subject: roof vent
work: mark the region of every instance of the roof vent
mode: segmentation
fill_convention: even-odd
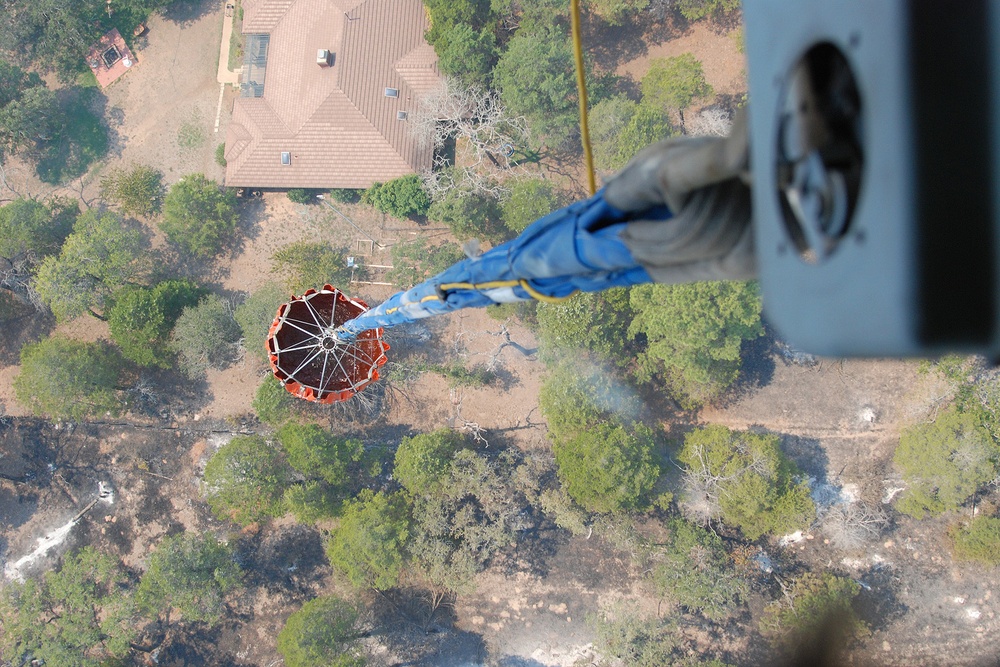
[[[281,164],[287,166],[291,164],[291,153],[286,151],[281,152]]]
[[[387,87],[386,86],[384,94],[386,97],[395,98],[399,97],[399,90],[395,88]]]
[[[318,49],[317,53],[316,62],[320,67],[324,68],[332,66],[334,59],[334,55],[329,49]]]
[[[397,111],[396,119],[401,121],[406,120],[408,116],[408,112],[406,111]]]

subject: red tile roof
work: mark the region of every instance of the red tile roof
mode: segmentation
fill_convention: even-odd
[[[414,111],[417,99],[440,84],[434,51],[423,39],[428,20],[420,0],[244,0],[244,34],[270,34],[263,97],[237,99],[226,139],[226,185],[285,188],[363,188],[430,167],[432,149],[419,147],[408,131],[408,122],[396,119],[399,111]],[[315,64],[318,49],[329,49],[334,55],[334,66],[325,68]],[[281,152],[291,153],[291,165],[282,165]],[[399,97],[386,97],[385,88],[397,88]]]

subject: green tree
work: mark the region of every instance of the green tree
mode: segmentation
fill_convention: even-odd
[[[588,0],[587,5],[590,10],[600,17],[610,25],[615,26],[622,25],[629,18],[637,15],[649,6],[651,0]]]
[[[142,366],[157,366],[170,369],[175,359],[170,340],[170,334],[183,309],[196,305],[202,297],[206,295],[206,290],[187,280],[170,280],[158,284],[154,287],[127,287],[116,295],[107,315],[112,340],[119,346],[124,357]]]
[[[551,182],[540,178],[531,178],[516,181],[511,185],[509,197],[502,203],[502,218],[505,225],[513,232],[520,233],[531,223],[556,210],[560,205],[560,200],[553,188]]]
[[[26,152],[30,157],[38,158],[44,144],[59,140],[66,127],[66,121],[56,93],[42,85],[25,89],[17,98],[0,108],[0,150],[4,149],[10,153]]]
[[[277,648],[288,667],[364,667],[365,662],[359,640],[366,635],[360,628],[358,608],[352,602],[333,596],[324,596],[308,601],[288,618],[277,638]]]
[[[960,507],[979,487],[997,476],[1000,449],[973,413],[963,413],[953,408],[938,415],[934,422],[927,424],[918,424],[903,431],[893,459],[903,474],[907,487],[896,505],[897,509],[919,519]]]
[[[61,337],[51,337],[22,347],[20,357],[21,371],[12,384],[18,401],[34,413],[48,416],[55,419],[68,419],[79,420],[106,412],[117,416],[124,407],[117,386],[122,363],[115,350],[105,343],[85,343]]]
[[[44,85],[40,76],[34,72],[28,72],[0,58],[0,109],[17,99],[27,89]]]
[[[660,470],[654,459],[655,442],[653,430],[641,424],[626,425],[615,423],[599,423],[562,442],[554,443],[553,448],[559,477],[568,494],[588,511],[605,513],[627,510],[641,509],[647,505],[647,499],[660,474]]]
[[[44,203],[30,199],[18,198],[7,204],[0,207],[0,259],[13,266],[23,262],[35,263],[48,256],[58,253],[67,236],[71,233],[75,219],[79,213],[79,207],[75,201],[57,198]]]
[[[0,657],[6,664],[25,665],[32,663],[73,667],[99,667],[127,654],[136,632],[132,618],[132,600],[127,588],[129,581],[128,573],[117,560],[90,547],[86,547],[65,557],[59,570],[46,573],[41,581],[6,582],[0,592],[0,615],[3,619],[3,628],[0,632]]]
[[[475,237],[495,243],[501,242],[510,237],[510,231],[504,226],[499,206],[495,199],[486,195],[470,193],[460,188],[452,188],[445,191],[441,197],[435,200],[427,212],[427,216],[430,220],[446,224],[458,240],[466,240]]]
[[[279,426],[292,417],[298,399],[294,398],[271,373],[268,373],[262,383],[258,388],[252,404],[252,408],[262,422],[274,426]]]
[[[347,287],[352,276],[352,269],[347,266],[346,251],[342,248],[334,248],[327,243],[304,241],[300,241],[285,246],[272,255],[273,266],[272,272],[284,277],[285,285],[291,293],[301,294],[308,288],[318,289],[327,284]]]
[[[288,487],[283,494],[283,502],[285,507],[300,523],[311,524],[317,521],[334,518],[340,515],[344,498],[342,490],[325,482],[316,480],[307,480],[301,483]]]
[[[643,103],[670,111],[681,111],[689,106],[695,98],[707,97],[713,94],[713,89],[706,81],[701,64],[691,53],[685,53],[674,57],[653,59],[648,70],[641,82]]]
[[[708,17],[717,18],[740,9],[740,0],[677,0],[676,7],[684,18],[690,21],[695,21]]]
[[[559,303],[540,303],[537,308],[538,336],[546,356],[575,355],[581,350],[587,350],[603,360],[620,365],[631,362],[631,355],[625,355],[628,329],[632,319],[628,288],[615,288],[604,292],[582,293]]]
[[[577,135],[578,113],[574,64],[568,36],[564,28],[556,25],[548,25],[529,32],[520,29],[510,41],[494,69],[494,82],[506,107],[514,114],[526,117],[534,134],[543,137],[550,146],[566,149]]]
[[[333,532],[327,547],[327,554],[332,565],[345,575],[352,584],[359,588],[370,587],[380,591],[396,586],[406,562],[406,546],[410,533],[408,505],[401,494],[373,493],[366,488],[353,500],[345,503],[339,526]]]
[[[36,172],[40,180],[53,185],[66,184],[72,179],[83,176],[92,164],[108,154],[109,142],[106,126],[102,120],[92,109],[103,103],[100,92],[95,88],[80,88],[74,87],[60,89],[57,96],[58,108],[54,111],[59,114],[59,130],[52,139],[37,144],[37,150],[32,153]]]
[[[774,601],[766,606],[760,627],[762,634],[781,648],[794,649],[806,641],[813,642],[818,641],[820,632],[825,634],[824,640],[831,646],[838,646],[867,632],[867,627],[853,609],[852,602],[861,587],[851,579],[837,576],[829,572],[819,573],[807,572],[794,581],[786,598]],[[831,637],[830,632],[836,632],[838,636]]]
[[[680,519],[673,519],[669,523],[670,536],[663,549],[655,554],[655,563],[648,577],[658,593],[691,612],[698,613],[713,621],[721,621],[732,613],[748,592],[747,584],[736,572],[726,552],[721,539],[715,534]]]
[[[244,341],[244,348],[262,362],[267,362],[268,355],[265,346],[270,327],[277,314],[278,307],[289,300],[289,292],[277,282],[267,282],[250,295],[245,302],[235,308],[234,315],[236,321],[239,325]]]
[[[164,189],[161,172],[155,168],[139,164],[133,164],[126,168],[113,168],[101,181],[101,197],[117,206],[123,214],[135,216],[150,216],[159,211]]]
[[[277,439],[286,453],[288,462],[294,469],[307,476],[321,479],[332,485],[343,486],[348,483],[348,469],[351,464],[360,461],[364,452],[363,445],[359,440],[339,437],[324,430],[315,424],[287,423],[277,431]]]
[[[394,478],[413,495],[433,494],[444,484],[455,453],[465,445],[465,439],[461,434],[451,429],[440,429],[434,432],[403,438],[395,454]]]
[[[281,498],[285,488],[291,480],[291,472],[280,451],[260,436],[237,436],[221,447],[212,457],[206,466],[204,476],[204,488],[210,506],[219,518],[232,520],[244,526],[280,515],[285,511]]]
[[[219,254],[236,229],[239,216],[235,194],[230,190],[222,187],[202,174],[188,174],[170,188],[164,203],[164,216],[158,225],[170,241],[189,254],[202,258],[209,258]]]
[[[589,115],[590,130],[595,166],[601,170],[616,171],[623,167],[628,158],[619,148],[621,135],[638,111],[639,104],[622,94],[618,94],[600,101],[591,108]]]
[[[176,321],[171,334],[171,347],[178,355],[182,369],[190,378],[198,378],[211,368],[219,369],[224,368],[238,357],[239,351],[238,343],[241,332],[228,304],[218,295],[210,294],[195,305],[184,308]]]
[[[799,470],[781,451],[778,435],[732,431],[719,424],[690,431],[677,458],[686,467],[684,475],[684,503],[686,511],[696,519],[707,520],[719,517],[728,524],[740,528],[748,539],[755,540],[765,533],[782,534],[807,527],[815,517],[815,508],[806,483],[797,481]]]
[[[478,31],[487,26],[491,16],[491,0],[425,0],[424,4],[430,14],[431,20],[431,28],[426,35],[426,40],[437,48],[442,41],[450,40],[456,28],[466,26]]]
[[[659,141],[675,135],[676,133],[667,113],[663,110],[645,101],[637,106],[635,112],[614,139],[613,157],[605,164],[606,168],[616,170],[621,168],[639,152],[646,147]]]
[[[760,337],[764,331],[760,319],[761,305],[758,285],[754,283],[728,282],[701,282],[681,285],[643,285],[631,288],[630,301],[635,316],[628,332],[633,339],[645,338],[646,350],[638,356],[640,379],[646,380],[658,374],[684,407],[692,408],[716,398],[737,379],[742,362],[740,352],[743,341]]]
[[[410,174],[385,183],[375,183],[362,194],[362,201],[385,213],[401,218],[426,215],[431,203],[430,198],[423,186],[419,176],[415,174]]]
[[[94,309],[104,309],[113,295],[126,286],[139,283],[148,271],[150,260],[147,238],[140,229],[126,224],[119,215],[92,209],[79,216],[73,226],[73,231],[66,239],[58,256],[48,256],[38,268],[34,286],[43,302],[50,308],[59,320],[68,320],[86,312],[103,319]]]
[[[460,24],[453,27],[448,33],[446,39],[439,40],[434,46],[439,58],[438,65],[443,73],[457,79],[465,85],[474,85],[483,86],[489,81],[492,68],[496,61],[498,51],[495,34],[488,30],[477,30],[466,24]]]
[[[136,591],[136,602],[139,609],[154,619],[164,617],[168,624],[172,610],[177,609],[185,621],[206,623],[212,625],[218,623],[226,612],[225,597],[239,582],[242,572],[236,560],[232,547],[219,541],[212,535],[186,533],[164,538],[150,556],[146,572],[142,576]]]
[[[966,525],[957,525],[949,531],[955,555],[961,560],[976,561],[989,566],[1000,566],[1000,518],[979,515]]]
[[[429,246],[425,237],[420,237],[411,242],[393,244],[390,249],[393,268],[387,275],[387,280],[401,289],[407,289],[444,270],[454,264],[466,258],[460,247],[453,243],[447,242],[437,245]]]
[[[44,203],[29,199],[19,198],[0,207],[0,289],[8,290],[22,302],[30,302],[29,284],[34,271],[44,258],[58,253],[62,244],[71,231],[75,219],[79,213],[78,203],[65,199],[54,199]]]
[[[516,457],[509,450],[493,460],[469,449],[457,449],[439,483],[423,489],[414,487],[412,536],[410,550],[417,568],[433,587],[458,594],[471,591],[474,576],[488,565],[491,558],[503,548],[515,541],[515,530],[528,503],[515,490],[512,477],[516,468]],[[408,481],[415,482],[411,474]]]

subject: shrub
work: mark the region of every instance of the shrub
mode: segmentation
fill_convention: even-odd
[[[251,407],[261,421],[272,426],[279,426],[286,421],[293,415],[297,399],[290,394],[271,373],[268,373],[263,382],[258,388]]]
[[[359,628],[359,613],[355,603],[333,596],[324,596],[306,602],[300,609],[289,616],[277,638],[277,649],[288,667],[362,667],[366,664],[358,642],[364,635]]]
[[[955,554],[961,560],[975,561],[992,566],[1000,566],[1000,518],[981,516],[976,517],[968,525],[953,527],[950,533]]]
[[[130,167],[113,169],[101,180],[101,196],[108,201],[117,204],[124,215],[143,216],[150,216],[159,211],[164,188],[162,182],[162,172],[146,165],[131,165]]]
[[[790,649],[820,640],[820,632],[824,633],[823,642],[829,646],[837,646],[841,643],[867,633],[867,627],[852,608],[852,600],[860,592],[860,586],[852,580],[829,573],[808,572],[794,581],[788,594],[789,604],[783,599],[774,601],[766,606],[760,628],[762,634],[781,648]],[[839,637],[830,637],[833,632]]]
[[[364,189],[338,188],[334,188],[329,191],[330,197],[339,202],[344,203],[356,203],[360,201],[364,192]]]
[[[271,325],[277,314],[277,308],[289,300],[289,292],[276,282],[267,282],[248,297],[244,303],[236,307],[233,315],[241,330],[244,342],[244,348],[260,362],[267,362],[266,339]]]
[[[197,305],[184,308],[177,320],[171,335],[171,347],[178,354],[181,368],[192,379],[200,377],[210,368],[219,369],[225,368],[237,358],[239,353],[240,328],[234,319],[229,306],[221,297],[213,294],[202,299]]]
[[[424,188],[419,176],[415,174],[410,174],[385,183],[375,183],[362,194],[362,201],[385,213],[401,218],[426,215],[431,203],[430,198]]]
[[[271,272],[284,276],[286,288],[295,294],[301,294],[308,288],[318,289],[328,283],[335,286],[348,287],[352,274],[352,269],[347,266],[346,251],[341,248],[334,248],[327,243],[304,241],[300,241],[285,246],[272,255],[274,266]],[[356,270],[356,277],[361,277],[360,270]]]
[[[218,144],[218,145],[215,151],[215,162],[220,166],[224,168],[227,166],[227,161],[225,157],[225,142]]]

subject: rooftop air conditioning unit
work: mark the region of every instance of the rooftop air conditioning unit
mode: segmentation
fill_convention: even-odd
[[[327,49],[318,49],[317,54],[316,61],[319,66],[324,68],[332,66],[334,57],[332,52]]]

